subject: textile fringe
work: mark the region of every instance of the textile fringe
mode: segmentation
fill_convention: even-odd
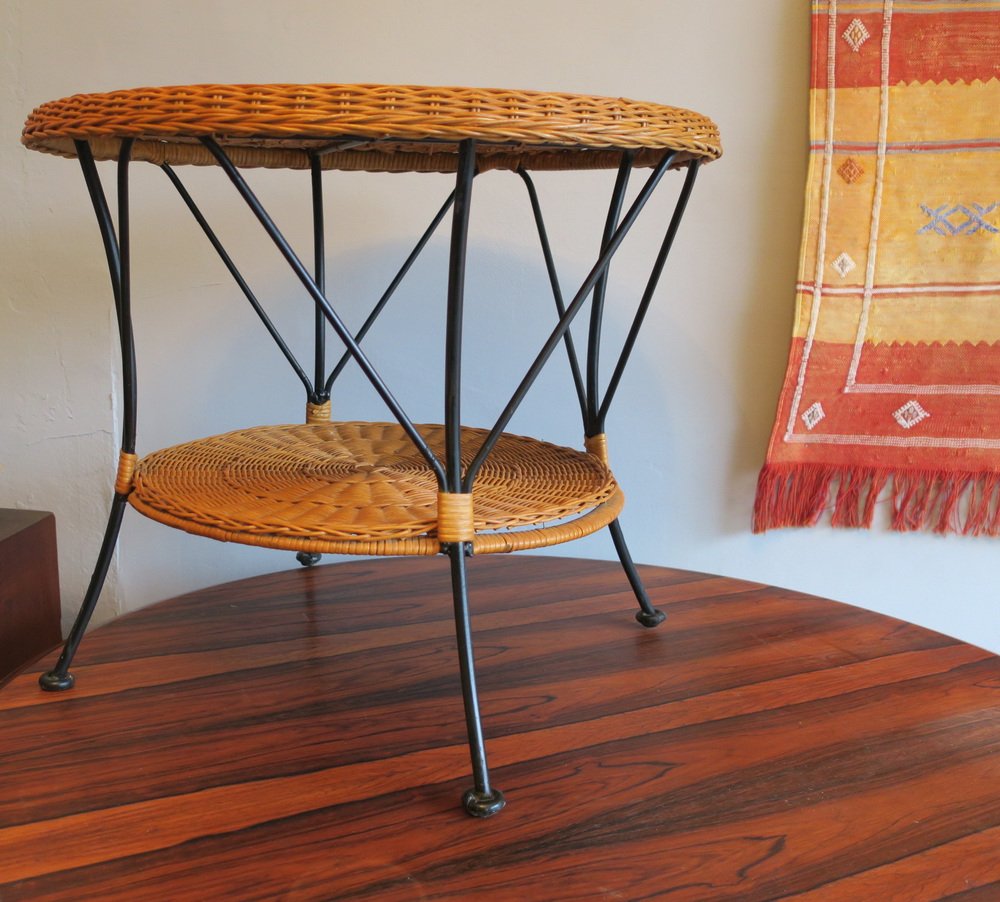
[[[759,533],[773,528],[810,526],[817,523],[832,501],[831,525],[838,527],[868,527],[872,525],[876,504],[888,483],[892,483],[887,497],[891,510],[891,528],[902,532],[929,529],[939,533],[955,532],[970,535],[1000,535],[1000,473],[972,473],[941,471],[916,471],[896,472],[884,468],[842,467],[818,464],[767,464],[759,475],[753,518],[753,531]]]

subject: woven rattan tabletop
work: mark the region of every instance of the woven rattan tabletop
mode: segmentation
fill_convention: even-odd
[[[480,169],[585,169],[618,167],[622,150],[634,151],[634,166],[653,166],[672,152],[677,166],[694,159],[708,163],[722,154],[718,130],[710,119],[685,109],[624,99],[575,94],[475,88],[328,84],[301,85],[270,84],[266,85],[196,85],[130,89],[97,94],[81,94],[40,105],[27,119],[21,141],[29,148],[65,156],[76,156],[74,141],[88,140],[96,159],[116,159],[122,138],[136,139],[131,157],[156,163],[211,165],[215,160],[198,139],[209,135],[225,146],[236,165],[247,167],[308,168],[311,155],[320,154],[324,168],[375,171],[455,171],[459,141],[477,139],[477,161]]]

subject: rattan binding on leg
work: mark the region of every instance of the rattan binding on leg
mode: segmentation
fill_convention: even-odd
[[[114,489],[116,494],[123,495],[128,494],[132,488],[134,474],[138,459],[136,455],[132,453],[121,451],[119,456],[119,460]]]
[[[438,496],[438,520],[437,533],[439,541],[443,543],[470,542],[475,539],[475,526],[473,510],[473,494],[440,492]]]
[[[605,433],[599,433],[592,436],[585,436],[585,447],[588,452],[593,455],[606,466],[609,466],[608,449],[607,437]]]
[[[328,423],[331,418],[332,402],[328,400],[322,403],[307,402],[306,409],[306,424],[317,424]]]

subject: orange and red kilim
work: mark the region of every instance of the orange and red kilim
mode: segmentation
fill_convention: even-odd
[[[888,499],[893,528],[1000,534],[1000,0],[816,0],[812,12],[811,151],[793,341],[766,464],[761,472],[754,514],[754,530],[815,524],[831,506],[833,526],[871,526],[878,499]]]

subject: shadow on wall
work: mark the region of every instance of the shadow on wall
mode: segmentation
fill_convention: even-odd
[[[740,256],[753,267],[743,275],[744,287],[741,295],[728,299],[733,306],[734,397],[737,422],[727,478],[726,497],[734,503],[725,505],[720,517],[725,532],[744,533],[749,529],[757,476],[764,460],[786,364],[791,333],[802,219],[808,148],[809,15],[784,16],[778,23],[785,32],[778,42],[794,50],[785,68],[773,70],[777,77],[755,104],[755,113],[770,125],[757,131],[767,143],[759,152],[769,165],[750,173],[739,174],[750,182],[742,189],[748,193],[750,214],[742,238],[750,249]]]

